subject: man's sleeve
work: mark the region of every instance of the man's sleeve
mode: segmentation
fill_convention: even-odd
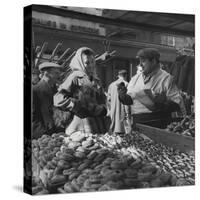
[[[111,86],[110,84],[108,88],[107,99],[107,104],[110,111],[111,105]]]
[[[35,139],[36,139],[42,136],[46,131],[46,130],[42,123],[41,119],[41,115],[39,105],[39,99],[38,99],[36,91],[33,90],[33,95],[32,112],[32,131],[33,129],[32,138]]]
[[[181,95],[180,91],[176,85],[174,81],[173,77],[170,76],[165,82],[166,94],[167,100],[170,102],[171,101],[177,104],[178,104],[179,108],[183,115],[186,115],[186,111],[183,99]]]

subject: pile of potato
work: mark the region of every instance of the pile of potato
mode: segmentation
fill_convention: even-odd
[[[172,173],[172,174],[176,175],[177,178],[183,178],[188,181],[191,183],[189,184],[194,184],[195,178],[195,159],[194,152],[189,155],[190,154],[183,153],[178,150],[175,150],[162,144],[156,143],[152,140],[144,139],[139,132],[135,132],[134,134],[129,135],[125,135],[126,139],[124,140],[129,141],[130,141],[130,143],[135,145],[135,146],[138,150],[139,151],[145,152],[144,156],[146,160],[152,161],[156,163],[163,171]]]
[[[186,136],[195,137],[195,123],[194,114],[192,114],[192,115],[184,117],[184,119],[179,122],[173,122],[167,126],[166,130]]]
[[[39,139],[32,142],[33,153],[39,164],[42,169],[39,176],[43,184],[40,191],[37,186],[33,189],[35,190],[34,194],[46,194],[47,192],[54,193],[65,193],[76,192],[97,191],[123,189],[169,186],[182,185],[187,185],[192,183],[185,180],[185,177],[178,177],[173,173],[158,162],[160,160],[156,159],[156,153],[161,159],[166,158],[162,163],[166,164],[167,157],[163,154],[161,149],[154,151],[155,155],[151,155],[153,145],[141,138],[139,134],[135,133],[131,135],[125,135],[122,137],[115,135],[111,135],[107,134],[103,135],[94,135],[77,132],[69,136],[61,134],[55,134],[51,136],[43,136]],[[157,148],[156,144],[154,148]],[[175,168],[173,169],[177,172]]]

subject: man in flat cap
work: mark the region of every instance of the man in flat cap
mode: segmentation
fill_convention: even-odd
[[[123,124],[125,117],[129,117],[130,113],[130,106],[123,105],[119,100],[118,96],[117,87],[122,81],[126,87],[128,85],[127,78],[127,71],[125,70],[120,70],[118,73],[118,79],[110,84],[108,88],[108,93],[107,97],[109,110],[109,115],[111,120],[110,131],[113,131],[111,132],[119,134],[125,134],[124,123]]]
[[[123,83],[118,86],[119,99],[122,103],[126,105],[132,105],[132,110],[133,118],[135,122],[153,125],[153,122],[155,122],[155,126],[163,128],[170,122],[171,118],[171,113],[177,111],[182,112],[183,116],[186,114],[184,104],[180,92],[177,87],[174,83],[173,78],[170,74],[160,68],[160,54],[157,49],[151,48],[145,48],[138,51],[137,56],[140,62],[140,66],[142,67],[142,72],[134,75],[128,85],[127,90]]]
[[[60,78],[61,72],[62,67],[59,65],[55,63],[51,62],[44,62],[38,66],[40,71],[43,75],[41,79],[37,84],[33,86],[33,116],[32,120],[33,132],[32,137],[33,139],[41,137],[44,134],[50,134],[54,133],[55,129],[55,127],[53,117],[53,96],[57,91],[56,85],[58,82]]]

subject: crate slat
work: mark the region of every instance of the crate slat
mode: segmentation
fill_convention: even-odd
[[[168,146],[186,153],[193,153],[195,149],[195,142],[194,138],[181,135],[161,129],[145,125],[137,123],[136,126],[139,130],[140,132],[144,134],[151,139],[156,142],[161,143]]]

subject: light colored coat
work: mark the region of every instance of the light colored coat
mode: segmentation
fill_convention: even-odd
[[[117,85],[124,81],[126,87],[128,83],[129,82],[127,82],[121,78],[118,78],[118,79],[110,84],[108,88],[108,92],[107,96],[109,111],[109,115],[111,119],[111,123],[110,128],[111,131],[117,133],[125,133],[123,121],[125,117],[125,113],[130,114],[130,107],[128,106],[123,105],[119,100],[118,96]]]

